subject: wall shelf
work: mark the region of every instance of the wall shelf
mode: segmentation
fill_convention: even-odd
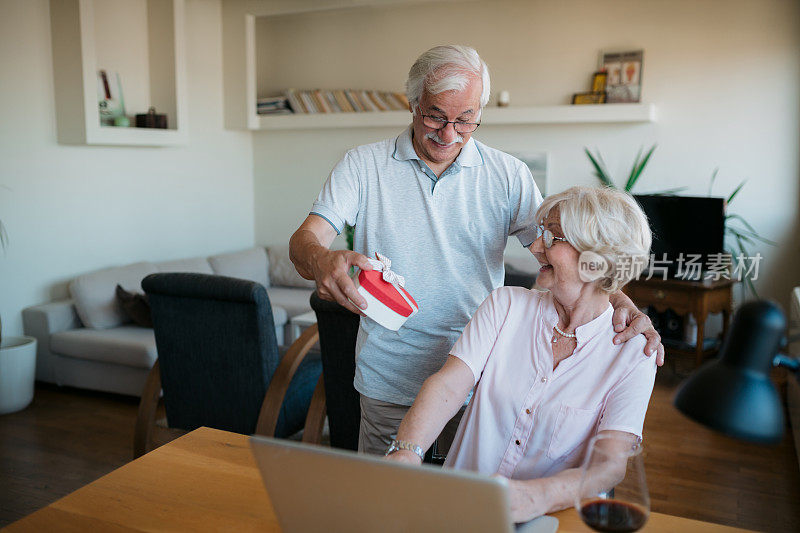
[[[392,6],[417,4],[424,0],[289,0],[285,2],[223,2],[223,23],[225,82],[225,119],[227,128],[264,131],[359,128],[376,127],[401,127],[410,123],[408,111],[280,115],[256,115],[258,87],[256,22],[258,18],[350,8],[361,6]],[[486,108],[482,128],[500,125],[573,124],[629,124],[655,122],[657,118],[657,109],[654,103],[636,104],[564,105],[497,108]]]
[[[186,145],[187,139],[186,130],[125,127],[102,126],[87,132],[85,144],[96,145],[139,146],[167,146]]]
[[[96,20],[95,0],[50,0],[50,8],[58,142],[65,144],[152,146],[181,145],[187,142],[185,81],[184,0],[140,0],[141,4],[130,4],[131,9],[142,9],[142,23],[147,27],[147,52],[146,65],[136,71],[135,76],[150,83],[138,95],[141,101],[147,103],[144,109],[126,109],[128,116],[145,112],[151,105],[168,116],[169,129],[101,126],[98,108],[97,85],[98,51],[105,51],[109,43],[97,41],[97,30],[111,27],[96,24],[121,24],[120,20]],[[137,43],[113,42],[117,49],[137,46]]]
[[[505,108],[487,107],[482,118],[482,128],[500,125],[571,124],[610,123],[637,123],[654,122],[657,116],[655,103],[645,104],[625,104],[571,105],[521,107],[509,107]],[[383,112],[278,115],[263,115],[258,117],[254,130],[296,130],[330,128],[401,127],[410,124],[410,117],[409,111],[387,111]]]

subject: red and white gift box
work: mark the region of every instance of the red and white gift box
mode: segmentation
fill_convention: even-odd
[[[419,307],[413,298],[403,287],[405,283],[404,278],[390,270],[391,260],[376,252],[377,260],[369,259],[374,270],[361,270],[356,281],[357,290],[367,302],[367,308],[363,310],[364,314],[386,328],[395,331],[399,330],[406,321],[418,312]]]

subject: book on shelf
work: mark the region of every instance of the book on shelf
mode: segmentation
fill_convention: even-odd
[[[315,89],[311,90],[303,90],[287,89],[282,96],[259,98],[257,102],[257,113],[262,114],[285,114],[290,112],[312,114],[354,112],[367,112],[408,110],[408,103],[404,94],[398,92],[371,90],[340,89],[330,90]]]
[[[389,108],[385,101],[381,97],[378,91],[373,90],[368,92],[369,97],[377,107],[381,111],[385,111],[389,110]]]
[[[363,101],[368,111],[380,111],[377,105],[373,102],[368,93],[368,91],[363,91],[363,89],[360,93],[361,100]]]
[[[402,93],[394,92],[385,92],[384,94],[390,106],[393,110],[408,110],[408,101]]]
[[[295,113],[306,113],[308,112],[303,105],[298,93],[295,89],[289,89],[285,92],[289,105],[290,109]]]
[[[382,95],[387,104],[391,110],[401,110],[402,107],[398,99],[394,97],[394,93],[388,92],[383,92]]]
[[[321,90],[317,89],[312,92],[313,97],[318,109],[322,113],[332,113],[331,109],[328,104],[327,99],[323,94]]]
[[[262,97],[257,99],[256,103],[260,106],[281,106],[286,104],[287,98],[286,96],[272,96],[270,97]]]
[[[409,102],[405,94],[401,92],[395,92],[397,93],[393,93],[400,103],[402,109],[407,110],[409,107]]]
[[[279,115],[294,114],[290,109],[274,109],[262,110],[261,109],[257,110],[257,115]]]
[[[355,110],[350,103],[345,94],[344,90],[338,89],[340,90],[334,90],[333,93],[336,100],[343,112],[355,112]]]
[[[300,94],[301,99],[308,113],[318,113],[318,109],[316,107],[309,91],[301,91]]]
[[[361,108],[363,112],[367,112],[372,110],[371,109],[363,99],[360,91],[353,90],[352,92],[353,96],[354,97]]]
[[[273,97],[268,97],[258,98],[256,104],[256,110],[259,115],[268,114],[287,114],[292,112],[289,107],[288,98],[285,96],[277,96]]]
[[[348,101],[355,112],[363,112],[363,108],[359,104],[355,98],[353,92],[349,90],[345,90],[344,93]]]
[[[343,112],[339,105],[332,91],[325,91],[324,95],[328,101],[329,107],[331,108],[331,112],[338,113]]]

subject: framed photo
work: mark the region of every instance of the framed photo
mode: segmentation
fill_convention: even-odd
[[[605,92],[607,83],[607,72],[603,70],[603,71],[594,72],[592,80],[592,92]]]
[[[583,93],[577,93],[573,95],[572,100],[572,105],[600,104],[606,103],[606,96],[607,96],[605,92],[587,92]]]
[[[606,85],[607,103],[637,103],[641,101],[641,88],[643,57],[643,49],[634,51],[611,52],[605,51],[601,53],[600,68],[605,70],[607,74]]]

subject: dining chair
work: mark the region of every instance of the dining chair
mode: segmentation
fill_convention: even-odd
[[[321,362],[318,354],[309,352],[318,339],[316,326],[309,327],[283,354],[277,344],[271,306],[264,286],[252,281],[213,275],[190,273],[162,273],[149,275],[141,282],[151,308],[158,357],[146,381],[139,408],[134,437],[134,457],[139,456],[201,425],[244,434],[255,434],[285,438],[303,429],[303,441],[319,443],[325,418],[325,404]]]

